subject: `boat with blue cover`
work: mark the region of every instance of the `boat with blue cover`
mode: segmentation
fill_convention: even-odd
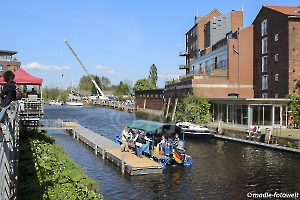
[[[159,122],[144,120],[135,120],[127,125],[128,129],[131,130],[144,131],[147,137],[151,139],[151,142],[146,141],[142,147],[144,155],[164,165],[164,166],[175,163],[179,164],[188,165],[192,165],[192,157],[186,154],[184,146],[184,133],[181,128],[178,127],[174,124],[170,124]],[[122,140],[121,142],[120,134],[116,134],[114,137],[114,141],[122,146]],[[164,135],[167,141],[162,145],[158,146],[158,144],[161,140]],[[180,135],[181,139],[176,143],[174,140],[176,134]],[[130,142],[130,147],[134,150],[134,144]]]

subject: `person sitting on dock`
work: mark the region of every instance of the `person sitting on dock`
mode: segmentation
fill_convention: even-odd
[[[127,131],[127,127],[124,127],[123,131],[122,132],[121,137],[122,145],[121,150],[122,152],[126,151],[124,152],[129,152],[127,138],[128,140],[129,135]]]

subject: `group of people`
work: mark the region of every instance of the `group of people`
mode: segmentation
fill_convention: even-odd
[[[145,135],[147,134],[142,130],[128,129],[128,127],[124,127],[124,128],[121,134],[121,140],[122,144],[121,149],[122,152],[131,152],[130,146],[134,146],[135,148],[136,153],[137,157],[143,158],[143,153],[142,155],[143,149],[145,152],[145,148],[149,148],[149,144],[153,141]],[[160,152],[165,152],[166,148],[167,147],[171,146],[173,143],[176,148],[180,148],[181,146],[179,140],[180,142],[179,136],[180,135],[176,134],[174,140],[167,140],[164,134],[159,143],[158,141],[157,146]]]
[[[247,138],[247,140],[250,136],[251,138],[252,140],[253,138],[256,134],[261,133],[261,129],[259,125],[257,127],[255,123],[253,127],[250,131],[246,132],[248,133]]]
[[[129,128],[125,127],[124,128],[121,135],[122,146],[121,149],[122,152],[129,152],[130,150],[129,145],[130,147],[131,143],[134,143],[136,151],[136,155],[141,158],[143,158],[142,151],[143,150],[142,148],[143,144],[146,144],[146,141],[151,142],[152,140],[147,137],[144,131],[139,131],[131,129],[128,131],[127,129]]]

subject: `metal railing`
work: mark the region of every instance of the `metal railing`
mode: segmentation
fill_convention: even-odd
[[[11,199],[16,198],[17,173],[17,162],[18,160],[16,155],[18,146],[17,143],[19,135],[19,118],[18,111],[19,105],[18,101],[14,101],[8,106],[2,109],[0,113],[0,181],[0,199]]]

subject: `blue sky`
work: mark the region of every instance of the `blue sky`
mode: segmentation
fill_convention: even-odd
[[[244,28],[250,25],[263,5],[300,6],[299,0],[280,1],[276,0],[252,1],[247,0],[233,1],[209,1],[191,0],[187,1],[171,0],[155,0],[151,1],[139,0],[88,0],[84,1],[64,0],[17,0],[13,1],[2,1],[1,6],[1,31],[0,50],[18,51],[16,57],[22,64],[22,68],[29,73],[44,80],[44,86],[66,88],[71,85],[73,75],[73,84],[77,86],[81,77],[87,75],[63,40],[67,40],[82,62],[91,74],[108,77],[113,85],[125,80],[131,81],[132,85],[139,79],[148,77],[151,64],[155,64],[158,71],[158,87],[163,87],[166,79],[170,80],[184,74],[184,70],[179,70],[179,65],[186,63],[183,57],[179,57],[179,52],[185,50],[185,34],[193,25],[195,15],[204,16],[215,8],[224,15],[233,10],[244,10]]]

